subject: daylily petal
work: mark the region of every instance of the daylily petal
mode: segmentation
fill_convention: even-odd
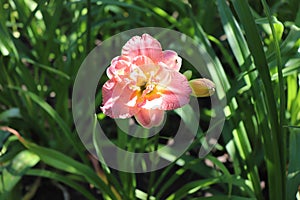
[[[103,101],[103,105],[100,109],[104,112],[103,113],[113,118],[128,118],[134,115],[134,114],[139,111],[135,108],[131,107],[127,105],[134,96],[135,91],[131,90],[126,84],[121,84],[112,80],[108,80],[104,85],[102,89]]]
[[[112,80],[109,80],[103,85],[102,90],[102,100],[104,105],[108,100],[112,98],[113,90],[115,88],[116,82]]]
[[[163,51],[163,55],[162,62],[164,63],[170,68],[174,70],[179,71],[180,68],[182,63],[182,60],[175,51],[169,50],[165,50],[167,51]]]
[[[142,99],[142,101],[137,104],[137,106],[145,109],[158,109],[162,110],[161,107],[161,106],[163,102],[163,97],[160,95],[158,95],[156,94],[157,97],[155,98],[146,98]]]
[[[190,99],[190,95],[192,91],[187,80],[185,76],[180,73],[176,71],[172,70],[162,67],[160,71],[158,72],[156,77],[159,81],[158,85],[156,86],[156,90],[157,88],[159,94],[161,95],[162,101],[160,109],[165,110],[172,110],[183,106],[188,103]],[[161,62],[160,65],[162,65]]]
[[[164,111],[162,110],[157,110],[149,109],[151,110],[145,109],[140,109],[140,111],[134,115],[138,123],[142,125],[142,126],[146,128],[150,128],[154,126],[158,126],[163,122],[164,116]]]
[[[131,57],[132,58],[137,57],[135,56],[143,55],[148,57],[155,62],[157,62],[161,60],[162,56],[163,55],[161,46],[159,42],[148,34],[144,34],[140,37],[141,36],[135,36],[133,37],[123,46],[122,51],[122,55]]]
[[[146,109],[172,110],[181,107],[189,102],[190,96],[192,91],[187,80],[185,76],[178,72],[168,68],[161,63],[159,64],[164,66],[159,68],[160,69],[155,76],[156,80],[158,81],[153,91],[143,97],[137,105],[139,107]]]
[[[121,57],[116,57],[115,59],[110,66],[106,71],[107,75],[110,78],[108,79],[112,79],[113,77],[117,78],[117,80],[121,81],[122,77],[122,76],[126,75],[125,76],[130,72],[131,63],[124,59],[119,58]]]
[[[111,64],[113,64],[113,63],[121,60],[129,62],[131,61],[131,58],[127,56],[121,55],[122,56],[118,56],[112,59]]]
[[[211,81],[208,79],[204,78],[200,78],[198,79],[194,79],[190,81],[189,82],[190,86],[192,89],[192,95],[198,97],[207,97],[213,95],[215,91],[215,84]]]
[[[155,63],[148,57],[144,55],[140,55],[135,57],[134,58],[132,61],[132,63],[138,66],[149,65],[151,65]]]
[[[155,75],[159,69],[159,66],[152,61],[149,57],[145,56],[136,56],[132,62],[132,63],[139,67],[147,77],[150,77]]]

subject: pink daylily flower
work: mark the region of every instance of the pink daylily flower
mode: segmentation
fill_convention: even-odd
[[[192,91],[185,76],[179,72],[181,65],[181,59],[176,52],[169,50],[162,51],[162,48],[159,42],[148,34],[144,34],[141,36],[134,36],[124,45],[120,56],[114,58],[111,62],[111,64],[107,70],[107,75],[110,79],[104,85],[102,89],[103,103],[102,109],[103,113],[113,118],[129,118],[134,116],[138,123],[146,128],[150,128],[154,126],[158,126],[164,121],[164,114],[166,110],[172,110],[183,106],[189,102]]]

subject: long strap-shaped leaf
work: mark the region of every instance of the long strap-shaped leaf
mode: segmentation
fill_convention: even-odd
[[[282,139],[277,141],[280,143],[278,144],[280,148],[279,149],[281,161],[281,165],[282,169],[281,168],[282,184],[282,196],[283,200],[286,196],[285,197],[286,190],[285,192],[286,178],[286,171],[284,167],[286,164],[286,132],[284,128],[283,127],[285,123],[285,108],[286,100],[284,88],[284,84],[282,68],[282,64],[281,53],[278,40],[276,36],[276,34],[270,10],[266,2],[266,0],[261,0],[262,3],[269,22],[274,40],[275,52],[276,56],[276,60],[278,72],[279,84],[280,105],[280,117],[279,121],[280,125],[280,129],[281,135],[278,135],[278,140],[280,136]]]
[[[266,58],[263,48],[261,39],[258,32],[255,22],[252,15],[247,1],[243,0],[232,0],[235,9],[244,28],[247,43],[255,64],[263,83],[263,91],[268,113],[271,133],[270,137],[264,137],[272,140],[273,144],[272,154],[266,154],[266,160],[268,171],[268,179],[269,183],[270,199],[277,200],[285,198],[282,193],[283,183],[282,170],[284,170],[286,166],[281,166],[280,158],[279,157],[280,153],[279,149],[284,148],[280,141],[278,140],[281,134],[276,104],[275,98],[271,81],[270,73],[268,68],[268,64]],[[267,132],[262,134],[268,134]]]
[[[31,152],[39,156],[40,160],[50,166],[55,168],[72,174],[76,174],[81,176],[85,178],[87,182],[93,185],[101,191],[103,195],[112,200],[116,200],[120,199],[115,195],[117,194],[112,191],[112,187],[105,183],[104,180],[97,176],[97,174],[89,167],[58,151],[48,148],[40,146],[34,143],[28,141],[24,138],[15,130],[11,128],[7,127],[0,127],[0,130],[4,131],[9,132],[15,135],[22,144]]]

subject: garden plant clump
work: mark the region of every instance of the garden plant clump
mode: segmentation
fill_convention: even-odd
[[[82,199],[129,200],[139,199],[146,200],[183,200],[187,199],[232,200],[290,200],[299,199],[300,183],[300,2],[296,0],[255,0],[251,1],[241,0],[169,0],[165,1],[109,0],[1,0],[0,7],[0,188],[0,200]],[[83,66],[91,68],[92,75],[82,70]],[[92,88],[87,87],[93,80],[97,80]],[[82,95],[92,91],[90,96]],[[116,147],[117,151],[112,151],[111,147]]]

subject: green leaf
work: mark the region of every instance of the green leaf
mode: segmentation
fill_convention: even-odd
[[[201,198],[189,199],[192,200],[256,200],[256,198],[250,198],[235,196],[222,196],[216,195],[218,196],[208,197],[199,197]]]
[[[186,80],[190,80],[192,76],[192,71],[190,70],[188,70],[183,73],[183,75],[188,79]]]
[[[283,68],[282,72],[283,76],[284,77],[294,74],[298,74],[300,71],[300,59],[298,58],[294,58],[290,59],[286,64],[286,66],[287,67]],[[276,73],[272,75],[272,80],[277,80],[278,78],[278,73]]]
[[[289,55],[290,52],[297,52],[298,48],[299,50],[300,43],[299,45],[300,37],[300,28],[296,26],[292,25],[290,29],[290,31],[286,38],[282,43],[280,46],[282,55]]]
[[[0,163],[5,163],[10,161],[20,152],[24,150],[24,146],[17,140],[17,137],[13,136],[9,137],[8,137],[7,141],[3,141],[1,142],[5,142],[1,149],[0,154],[2,154],[0,157]],[[0,135],[2,137],[1,135],[5,135],[9,132],[6,132],[3,134],[3,131],[0,130]],[[8,136],[12,134],[10,132]]]
[[[285,84],[285,80],[283,79],[282,68],[282,64],[281,51],[279,45],[279,41],[277,37],[276,36],[276,31],[277,31],[275,26],[272,22],[272,18],[270,9],[266,1],[267,0],[261,0],[261,1],[263,5],[264,11],[267,17],[271,28],[273,39],[274,48],[276,57],[276,61],[279,81],[278,83],[279,85],[279,129],[277,134],[276,137],[279,151],[280,165],[277,169],[277,173],[281,173],[279,174],[275,174],[279,176],[278,181],[281,181],[281,185],[279,185],[279,187],[281,186],[281,190],[278,194],[277,198],[285,198],[286,196],[286,187],[285,189],[286,181],[286,173],[285,169],[286,169],[287,156],[287,152],[286,148],[287,138],[286,129],[283,128],[283,126],[286,122],[286,113],[285,106],[286,102],[285,89],[284,90]],[[275,189],[276,185],[275,184],[273,189],[271,186],[269,193],[271,197],[272,195],[272,190]]]
[[[11,37],[3,23],[3,21],[0,21],[0,39],[1,37],[0,44],[0,51],[2,55],[7,56],[13,53],[13,55],[17,60],[19,59],[19,55],[17,50],[11,38]]]
[[[49,66],[44,65],[37,62],[31,59],[27,58],[21,58],[25,61],[34,65],[35,66],[45,70],[46,71],[51,72],[49,73],[55,74],[65,79],[70,80],[70,76],[61,71]]]
[[[26,175],[42,177],[47,178],[61,182],[67,185],[84,195],[87,199],[92,200],[96,200],[96,198],[90,192],[80,185],[71,179],[66,176],[61,175],[47,170],[31,169],[26,172]]]
[[[246,40],[243,35],[241,28],[238,23],[231,11],[228,4],[222,0],[218,0],[218,9],[220,13],[223,26],[225,32],[227,36],[228,41],[238,63],[243,73],[241,77],[245,80],[241,83],[245,83],[251,88],[250,93],[256,101],[261,99],[261,90],[258,82],[257,81],[257,73],[247,73],[247,72],[255,69],[250,57],[251,55]],[[233,140],[239,152],[242,164],[243,162],[247,162],[247,159],[252,152],[249,137],[245,129],[245,124],[243,121],[248,121],[253,128],[255,121],[253,121],[251,114],[246,114],[247,120],[241,120],[242,116],[236,114],[231,117],[236,121],[242,121],[236,124],[236,128],[233,132],[234,139]],[[262,199],[262,196],[258,171],[256,166],[252,167],[248,167],[245,169],[250,180],[253,186],[255,192],[258,199]],[[255,104],[257,107],[257,114],[259,118],[265,118],[267,117],[264,111],[264,104]],[[239,103],[239,109],[243,110],[244,103]],[[233,88],[239,85],[236,80]],[[229,90],[227,97],[229,96],[230,92]],[[228,152],[236,152],[231,150]],[[267,144],[264,146],[268,146],[268,142]],[[233,161],[237,163],[237,160]],[[239,98],[236,99],[239,101]],[[249,109],[248,107],[245,108]]]
[[[10,135],[10,133],[9,132],[0,130],[0,150],[2,150],[3,146],[5,142],[8,138]],[[1,155],[1,151],[0,152]]]
[[[2,180],[2,184],[0,184],[0,191],[4,196],[8,196],[10,192],[15,186],[25,173],[28,169],[36,165],[39,161],[39,157],[35,154],[27,150],[24,150],[16,155],[8,166],[4,167],[1,174],[0,175],[0,180]]]
[[[278,199],[284,199],[283,191],[282,190],[285,177],[284,178],[283,174],[285,167],[281,161],[279,157],[283,157],[283,153],[285,148],[283,140],[278,139],[281,137],[282,130],[279,119],[277,111],[277,103],[275,99],[274,90],[272,86],[270,72],[268,67],[268,63],[263,48],[261,39],[259,34],[249,6],[247,1],[241,0],[232,0],[233,4],[236,11],[240,19],[245,31],[246,41],[254,61],[254,63],[258,71],[263,84],[262,90],[264,95],[264,99],[266,103],[267,110],[267,114],[269,117],[268,121],[264,121],[261,123],[270,123],[271,134],[269,133],[263,135],[268,148],[265,148],[266,152],[265,151],[267,159],[266,159],[268,171],[269,187],[269,192],[270,198],[274,200]],[[274,191],[278,191],[275,195]],[[266,127],[262,127],[265,129],[266,132]]]
[[[78,142],[75,138],[73,133],[71,132],[69,128],[66,124],[65,122],[53,108],[45,101],[34,93],[33,93],[29,91],[22,90],[21,88],[12,86],[10,88],[17,90],[25,95],[27,95],[36,103],[48,113],[49,115],[58,125],[65,137],[75,149],[84,161],[86,160],[85,156],[83,154],[82,148],[83,150],[82,144]]]
[[[299,130],[292,130],[291,128],[291,131],[289,141],[289,156],[288,175],[287,183],[286,187],[287,191],[287,195],[286,199],[294,199],[297,191],[300,184],[300,161],[299,157],[300,147],[300,137]]]
[[[11,118],[21,118],[21,116],[19,108],[11,108],[1,113],[0,114],[0,122],[3,121],[8,121],[10,117]]]
[[[113,199],[115,200],[117,199],[110,189],[97,175],[92,169],[85,165],[60,152],[47,148],[36,145],[36,144],[25,141],[23,143],[26,148],[37,155],[38,155],[41,160],[42,161],[51,166],[58,169],[85,177],[88,183],[92,184],[99,189],[104,193],[108,195]]]
[[[186,125],[186,126],[190,128],[191,133],[196,133],[198,128],[199,127],[194,125],[198,123],[197,119],[199,118],[193,109],[189,104],[186,104],[186,105],[180,108],[174,110],[176,114],[178,114],[184,122]]]
[[[271,21],[274,27],[275,31],[275,35],[277,40],[280,41],[282,37],[284,31],[284,27],[283,25],[276,17],[272,16],[271,19]],[[264,26],[265,29],[264,29],[268,35],[270,35],[272,41],[273,39],[271,27],[270,25],[267,17],[263,18],[260,18],[255,20],[256,23]]]
[[[138,189],[136,189],[135,192],[137,198],[143,200],[156,200],[156,198],[152,196],[148,197],[148,194]]]
[[[173,200],[178,199],[178,200],[188,196],[188,194],[191,194],[197,191],[202,188],[218,183],[221,180],[218,178],[209,178],[211,179],[207,179],[190,182],[183,186],[178,190],[174,193],[170,195],[170,196],[165,199],[168,200]]]

